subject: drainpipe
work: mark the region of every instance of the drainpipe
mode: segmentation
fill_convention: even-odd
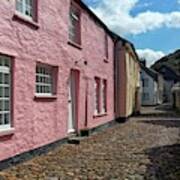
[[[117,78],[116,80],[117,76],[116,62],[117,58],[117,52],[116,54],[117,50],[116,49],[118,41],[118,38],[115,38],[114,43],[114,56],[113,69],[114,75],[113,73],[114,79],[114,112],[115,118],[116,120],[117,106],[117,80],[116,82]]]
[[[87,77],[85,78],[86,84],[86,89],[85,94],[86,92],[85,101],[85,124],[84,125],[86,129],[88,126],[88,85],[89,87],[88,82],[88,78]]]

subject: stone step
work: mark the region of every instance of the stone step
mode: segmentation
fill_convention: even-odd
[[[75,136],[73,137],[69,137],[68,139],[68,143],[71,144],[79,145],[80,143],[85,137]]]

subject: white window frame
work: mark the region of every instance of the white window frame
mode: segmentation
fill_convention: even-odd
[[[102,90],[101,97],[102,95],[101,99],[102,103],[101,102],[102,105],[102,109],[101,107],[102,111],[102,114],[107,113],[107,82],[104,78],[101,82],[101,92]]]
[[[97,98],[98,96],[100,98],[101,84],[100,86],[101,81],[100,83],[100,78],[96,77],[95,76],[94,83],[94,115],[96,115],[100,114],[100,108],[99,110],[100,106],[99,108],[100,104],[98,103],[100,103],[100,99]],[[98,91],[99,95],[97,93],[98,83],[97,82],[99,82],[99,93]]]
[[[1,63],[0,68],[0,73],[2,73],[2,82],[4,82],[0,84],[0,87],[2,87],[2,97],[0,97],[0,101],[2,101],[2,111],[1,109],[0,114],[2,117],[2,122],[4,122],[4,124],[0,125],[0,131],[8,129],[12,128],[11,127],[11,62],[10,58],[6,56],[1,56],[0,54],[0,59]],[[9,120],[8,118],[9,123],[5,124],[5,120],[4,118],[6,113],[6,115],[8,114],[9,116]],[[9,88],[8,95],[9,93],[9,97],[6,97],[5,93],[4,88]],[[5,74],[8,74],[9,75],[8,80],[9,81],[7,85],[7,83],[5,83]],[[8,102],[8,110],[5,110],[5,103],[4,101]],[[8,61],[9,66],[5,66],[5,62],[6,64]]]
[[[94,114],[95,116],[102,115],[106,113],[107,113],[107,80],[105,79],[101,79],[97,77],[95,77],[94,82]],[[99,86],[98,93],[99,93],[97,96],[97,88],[98,84],[99,84]],[[98,97],[99,99],[96,98]],[[100,82],[98,83],[96,82]]]
[[[37,64],[36,66],[36,93],[34,93],[38,96],[52,96],[53,94],[53,67],[46,65],[41,64]],[[47,93],[45,89],[48,87],[49,87],[50,91],[48,92]],[[38,69],[38,67],[41,72],[37,71]],[[47,80],[50,82],[45,82]],[[38,79],[40,80],[37,81],[37,79]],[[39,91],[38,89],[39,87]]]
[[[35,12],[34,6],[34,2],[35,4],[34,0],[32,0],[32,3],[33,4],[30,3],[31,0],[28,0],[29,2],[29,3],[28,5],[27,0],[21,0],[16,0],[16,11],[18,11],[18,12],[23,14],[25,16],[31,20],[35,19],[34,18],[34,10]],[[20,7],[18,6],[20,3]],[[25,13],[27,12],[30,14]]]

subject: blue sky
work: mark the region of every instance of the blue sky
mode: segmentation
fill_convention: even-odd
[[[180,0],[83,0],[111,29],[120,35],[128,39],[133,42],[135,46],[140,57],[145,57],[147,60],[149,65],[161,57],[180,48]]]

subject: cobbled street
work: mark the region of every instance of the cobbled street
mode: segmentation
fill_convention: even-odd
[[[0,179],[9,180],[34,180],[38,179],[47,180],[78,180],[82,179],[96,180],[94,179],[121,180],[179,180],[180,178],[180,119],[176,118],[163,118],[159,117],[155,118],[148,118],[138,117],[136,118],[132,118],[124,124],[118,124],[113,127],[100,132],[82,140],[80,145],[74,145],[66,144],[61,146],[55,150],[43,156],[37,157],[32,160],[11,168],[0,173]]]

